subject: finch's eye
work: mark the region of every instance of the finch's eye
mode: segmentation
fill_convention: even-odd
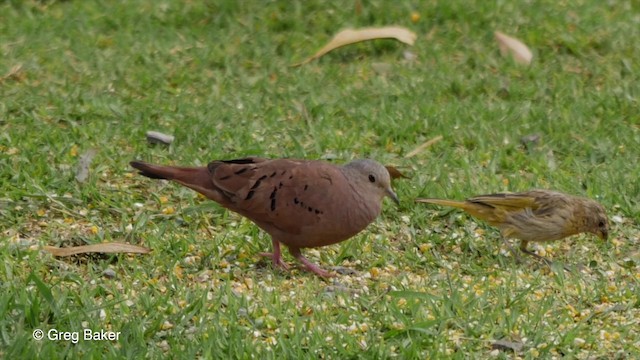
[[[370,182],[374,183],[376,180],[374,176],[373,175],[369,175],[368,178]]]

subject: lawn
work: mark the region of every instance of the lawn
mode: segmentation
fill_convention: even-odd
[[[22,1],[0,3],[0,262],[0,358],[334,358],[640,358],[640,45],[640,5],[633,1],[298,1]],[[251,155],[329,160],[338,164],[366,156],[396,167],[410,177],[393,183],[402,205],[385,200],[383,214],[364,231],[344,243],[302,252],[321,266],[353,270],[326,281],[304,270],[287,254],[291,272],[276,269],[257,253],[270,250],[270,238],[249,221],[180,186],[139,177],[127,164],[134,159],[167,164],[196,165]],[[458,211],[412,202],[415,197],[463,198],[478,194],[549,188],[599,200],[608,211],[612,231],[607,243],[587,234],[530,247],[555,262],[549,267],[528,256],[517,263],[495,229]],[[418,34],[414,47],[390,39],[347,45],[301,67],[290,66],[312,55],[343,28],[400,25]],[[89,254],[54,258],[43,246],[65,247],[120,241],[152,248],[151,254]],[[533,62],[526,67],[499,53],[494,30],[520,38],[534,52]],[[176,136],[170,146],[148,144],[145,133],[152,130]],[[96,150],[85,181],[75,179],[82,156]],[[118,333],[118,339],[83,339],[84,331]],[[441,136],[440,140],[407,158],[412,149]],[[46,336],[38,342],[33,335],[39,328]]]

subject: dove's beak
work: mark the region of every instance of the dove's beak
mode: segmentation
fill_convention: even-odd
[[[400,205],[400,202],[398,197],[396,193],[395,193],[390,187],[386,189],[386,195],[390,198],[398,205]]]

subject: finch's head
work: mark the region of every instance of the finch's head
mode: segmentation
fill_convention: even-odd
[[[585,204],[586,209],[587,225],[589,232],[597,236],[603,240],[607,240],[609,231],[609,225],[607,216],[604,207],[598,203],[594,201],[589,201]]]

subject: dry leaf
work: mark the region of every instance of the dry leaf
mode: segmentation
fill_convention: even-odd
[[[416,39],[417,35],[413,32],[403,27],[391,26],[390,27],[354,29],[346,29],[336,34],[332,40],[315,54],[307,59],[292,66],[298,66],[303,65],[315,59],[320,57],[333,50],[340,47],[364,41],[378,39],[392,38],[409,45],[413,45]]]
[[[174,140],[174,136],[165,134],[155,131],[147,131],[146,135],[147,139],[148,142],[152,144],[162,144],[167,145],[171,144]]]
[[[506,55],[510,53],[516,62],[522,64],[530,64],[532,59],[532,53],[526,45],[519,40],[498,31],[495,31],[494,35],[499,45],[501,53],[504,55]]]
[[[396,167],[392,166],[385,166],[388,171],[390,176],[392,180],[394,180],[398,178],[409,178],[409,177],[400,172]]]
[[[110,242],[112,243],[104,243],[71,247],[65,248],[61,248],[49,246],[45,246],[43,249],[58,257],[87,253],[130,253],[147,254],[152,250],[145,247],[124,243]]]
[[[414,156],[434,144],[442,140],[444,136],[440,135],[439,135],[434,138],[431,139],[417,147],[413,150],[407,154],[406,153],[405,158],[409,158]]]

